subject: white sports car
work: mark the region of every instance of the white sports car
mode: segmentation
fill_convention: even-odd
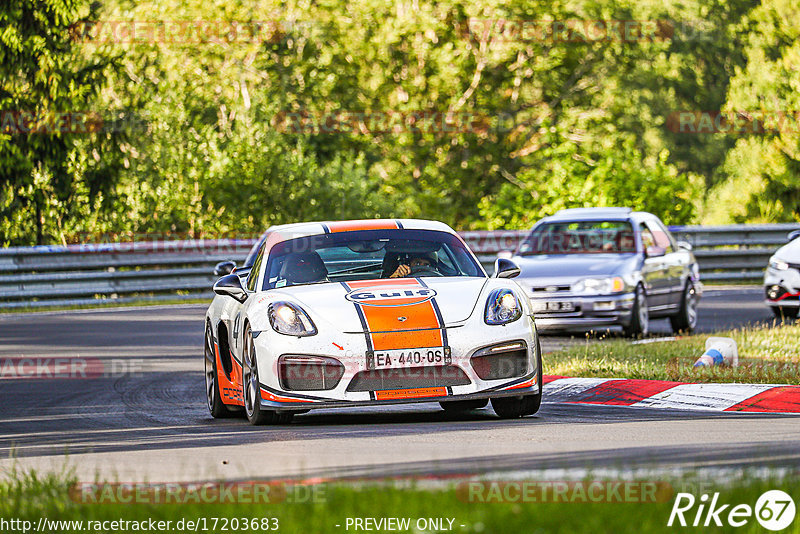
[[[221,277],[214,286],[215,297],[206,314],[205,369],[208,408],[214,417],[224,417],[243,409],[251,424],[288,422],[294,414],[320,408],[438,401],[445,410],[468,410],[486,406],[490,398],[495,412],[503,418],[519,417],[539,411],[542,387],[541,349],[528,299],[512,278],[520,272],[510,260],[497,260],[494,277],[489,277],[464,242],[449,226],[438,222],[415,220],[367,220],[275,226],[269,230],[245,279],[234,273]]]
[[[766,303],[778,318],[797,318],[800,307],[800,230],[795,230],[788,235],[790,242],[779,249],[775,253],[770,259],[765,275],[764,281],[766,296]]]

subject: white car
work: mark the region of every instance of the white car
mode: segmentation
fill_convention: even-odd
[[[234,273],[221,277],[213,287],[217,295],[206,313],[205,362],[207,405],[215,418],[243,411],[252,424],[288,422],[294,414],[322,408],[436,401],[446,410],[468,410],[486,406],[490,398],[499,417],[519,417],[539,411],[542,385],[541,349],[528,299],[512,278],[520,271],[510,260],[497,260],[495,276],[489,277],[464,242],[447,224],[416,220],[367,220],[320,223],[303,223],[270,228],[245,279]]]
[[[777,317],[797,318],[800,305],[800,230],[795,230],[788,235],[790,242],[776,251],[769,261],[764,280],[766,295],[766,303],[773,311]]]

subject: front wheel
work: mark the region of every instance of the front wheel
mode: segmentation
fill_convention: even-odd
[[[252,425],[275,424],[289,423],[294,415],[290,412],[279,412],[262,408],[261,403],[261,391],[255,347],[249,324],[244,333],[243,370],[242,376],[243,396],[247,419]]]
[[[786,319],[794,319],[798,317],[799,308],[789,307],[771,306],[772,311],[777,318],[781,320]]]
[[[678,314],[670,317],[671,326],[675,333],[684,332],[688,333],[694,330],[697,324],[698,314],[697,308],[698,304],[696,291],[692,282],[687,280],[687,282],[682,297],[681,305]]]
[[[649,331],[649,313],[646,294],[642,285],[638,285],[635,290],[634,303],[630,324],[623,328],[625,335],[631,337],[643,337],[647,335]]]
[[[205,384],[206,388],[207,406],[213,418],[222,418],[229,417],[233,414],[222,401],[219,387],[217,361],[211,325],[207,324],[205,335],[204,350]]]

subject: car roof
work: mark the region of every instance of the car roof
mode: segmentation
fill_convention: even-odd
[[[539,222],[576,221],[586,221],[602,219],[609,220],[640,220],[644,219],[655,218],[655,216],[647,212],[634,211],[630,208],[624,207],[592,207],[588,208],[575,208],[563,209],[552,215],[544,218]]]
[[[415,219],[363,219],[361,220],[326,221],[295,223],[273,226],[266,231],[270,234],[275,233],[276,237],[275,242],[314,235],[352,231],[390,229],[400,229],[433,230],[456,234],[454,230],[446,224],[438,221]]]

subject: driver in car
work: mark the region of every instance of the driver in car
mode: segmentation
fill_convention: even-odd
[[[428,253],[414,253],[405,255],[405,258],[401,258],[400,264],[396,269],[388,278],[408,277],[424,271],[431,272],[438,272],[437,266],[438,262],[438,258],[436,252]]]

